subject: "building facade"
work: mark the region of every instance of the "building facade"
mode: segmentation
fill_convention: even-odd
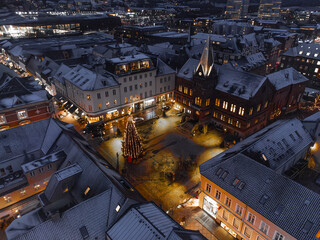
[[[281,0],[260,0],[260,4],[259,8],[258,17],[261,19],[276,19],[280,18],[280,10],[282,2]]]
[[[293,69],[286,69],[274,74],[266,77],[253,74],[239,69],[233,68],[228,65],[219,66],[214,64],[213,59],[213,51],[208,39],[206,44],[200,61],[190,58],[180,70],[177,75],[177,81],[175,93],[175,99],[177,104],[176,108],[189,115],[193,119],[202,122],[212,122],[218,127],[234,135],[242,138],[250,135],[266,126],[269,122],[283,114],[296,110],[299,103],[308,79],[297,72]]]
[[[1,84],[0,91],[0,130],[4,130],[10,128],[19,126],[51,117],[53,110],[51,99],[48,95],[46,91],[39,86],[32,78],[18,78],[16,77],[12,78],[5,74],[3,74],[0,80]]]
[[[229,149],[204,163],[200,166],[201,180],[201,190],[199,206],[232,235],[238,239],[268,239],[272,240],[295,239],[317,239],[320,235],[320,228],[315,212],[320,211],[315,204],[319,199],[320,195],[305,187],[291,179],[286,175],[288,171],[297,170],[297,163],[307,163],[306,158],[314,141],[307,131],[302,122],[296,119],[278,121],[253,135]]]
[[[247,17],[248,13],[249,3],[251,1],[247,0],[228,0],[226,7],[226,11],[225,12],[226,16],[233,19],[237,19]]]
[[[320,76],[319,70],[320,68],[320,49],[317,44],[301,44],[296,47],[291,48],[287,51],[283,53],[281,59],[280,70],[288,67],[292,67],[311,80],[312,87],[319,88],[320,86],[319,80]]]

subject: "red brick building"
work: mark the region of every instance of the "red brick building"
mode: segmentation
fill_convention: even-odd
[[[53,109],[51,105],[51,101],[46,91],[39,86],[32,78],[12,78],[5,74],[3,74],[0,80],[0,130],[2,130],[14,127],[49,118],[52,114]]]
[[[197,120],[203,124],[207,124],[211,120],[215,125],[236,136],[242,137],[246,137],[263,128],[267,125],[269,121],[279,116],[296,110],[308,80],[292,68],[286,69],[276,73],[271,74],[265,77],[232,68],[228,65],[219,66],[214,64],[212,47],[208,40],[201,57],[200,61],[191,58],[186,62],[177,75],[177,79],[175,95],[175,99],[177,103],[177,108],[189,115],[192,119]]]

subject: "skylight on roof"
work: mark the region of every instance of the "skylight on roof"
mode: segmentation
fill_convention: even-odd
[[[304,225],[302,230],[304,234],[305,233],[308,233],[314,224],[314,223],[308,220],[307,220]]]
[[[284,206],[285,205],[279,204],[276,209],[275,212],[276,215],[280,215],[282,212],[284,208]]]
[[[236,177],[232,184],[234,186],[235,186],[241,181],[237,178]]]
[[[263,205],[268,201],[269,197],[269,196],[265,194],[266,195],[264,195],[260,198],[259,203],[261,203]]]
[[[218,176],[222,173],[223,169],[221,168],[219,168],[216,173],[217,177]]]
[[[240,182],[239,186],[238,184],[238,189],[242,190],[245,186],[245,183],[244,182]]]
[[[229,173],[226,171],[225,170],[221,177],[222,180],[223,178],[223,180],[227,177]]]

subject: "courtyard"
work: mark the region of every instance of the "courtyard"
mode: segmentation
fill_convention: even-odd
[[[197,193],[199,189],[200,176],[199,165],[209,159],[224,151],[220,146],[223,140],[223,134],[215,129],[209,129],[206,134],[198,133],[194,136],[190,132],[182,130],[180,126],[181,117],[177,116],[174,109],[167,112],[166,117],[162,117],[142,124],[137,124],[137,129],[144,143],[144,153],[140,160],[135,164],[130,164],[126,163],[122,155],[122,143],[123,137],[113,137],[101,143],[97,148],[100,154],[106,158],[111,164],[126,176],[131,184],[149,201],[153,201],[177,221],[188,226],[200,229],[209,239],[232,239],[231,235],[227,234],[223,229],[214,223],[212,224],[214,228],[211,233],[203,227],[199,227],[200,223],[191,217],[193,212],[197,211],[201,214],[198,204]],[[216,238],[213,234],[217,231],[221,236]],[[124,128],[120,130],[124,133]]]

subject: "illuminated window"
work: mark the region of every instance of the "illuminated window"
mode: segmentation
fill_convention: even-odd
[[[26,194],[26,190],[25,189],[21,189],[20,192],[20,196],[25,196]]]
[[[257,107],[257,111],[258,113],[261,109],[261,105],[260,103]]]
[[[299,54],[302,55],[303,53],[303,51],[299,51]]]
[[[201,106],[202,100],[200,97],[196,97],[195,100],[195,104],[199,106]]]
[[[320,68],[315,68],[315,71],[313,72],[318,73],[319,69]]]
[[[216,98],[215,104],[216,106],[220,106],[220,99]]]
[[[206,99],[206,106],[209,106],[210,104],[210,98]]]
[[[40,184],[34,184],[34,190],[37,191],[40,189]]]
[[[6,124],[6,119],[4,115],[0,115],[0,125]]]
[[[28,118],[27,111],[25,110],[21,110],[23,111],[18,111],[17,114],[18,119],[20,120]]]
[[[182,85],[179,85],[178,87],[178,91],[182,92]]]
[[[102,107],[102,105],[100,104],[98,104],[98,108],[101,109]]]
[[[252,224],[256,223],[255,222],[256,216],[249,212],[247,216],[247,221]]]
[[[230,111],[234,113],[236,110],[236,105],[232,104],[231,103]]]
[[[307,52],[306,54],[308,57],[311,53],[312,52]]]
[[[228,108],[228,102],[224,101],[223,102],[223,108],[226,109]]]
[[[120,205],[117,205],[116,210],[115,208],[116,212],[120,212],[119,211],[121,207]]]
[[[218,116],[217,112],[214,112],[213,115],[214,118],[217,118]]]
[[[314,57],[318,57],[318,55],[320,54],[316,53],[315,52]]]
[[[106,104],[107,108],[110,104],[109,101],[107,101]]]
[[[209,194],[211,191],[211,185],[207,183],[206,188],[206,190]]]
[[[264,108],[267,108],[268,106],[268,101],[266,101],[264,105]]]
[[[320,61],[317,61],[317,65],[320,65]]]
[[[236,126],[237,128],[241,128],[241,122],[237,121],[236,122]]]
[[[5,196],[3,197],[6,202],[8,203],[12,202],[12,199],[10,195]]]
[[[91,187],[87,187],[84,193],[84,195],[87,195],[91,189],[89,188]]]
[[[186,87],[184,87],[184,94],[188,94],[188,88]]]
[[[190,89],[190,96],[192,96],[192,89]]]
[[[129,102],[128,101],[127,97],[125,97],[125,103]]]
[[[87,95],[87,100],[91,100],[91,95]]]
[[[244,115],[245,109],[243,107],[239,107],[239,109],[238,114],[242,116]]]
[[[117,104],[117,100],[114,100],[114,104],[116,105]]]

